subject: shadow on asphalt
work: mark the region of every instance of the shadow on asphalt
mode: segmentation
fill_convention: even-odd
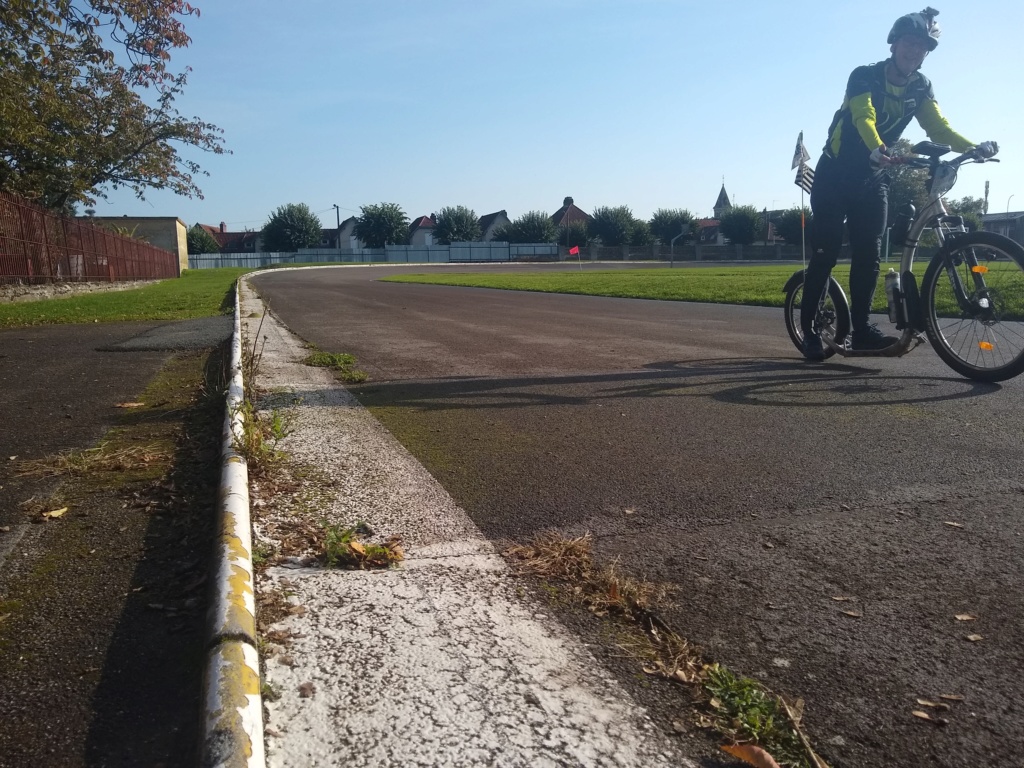
[[[188,437],[179,442],[169,476],[135,494],[129,510],[135,515],[148,512],[141,557],[136,561],[130,587],[122,605],[93,698],[93,714],[86,741],[86,763],[92,765],[191,765],[198,759],[205,661],[207,572],[216,525],[217,493],[220,477],[220,425],[223,419],[223,403],[216,388],[187,411],[166,411],[158,420],[181,421]],[[209,353],[204,365],[206,382],[224,382],[229,351],[223,346]],[[127,413],[120,420],[123,427],[146,419],[145,413]]]
[[[699,397],[730,403],[770,407],[842,408],[905,405],[983,397],[1000,391],[1000,385],[977,382],[955,376],[893,375],[887,371],[839,364],[812,364],[791,360],[735,358],[727,359],[652,362],[638,371],[501,378],[460,378],[369,383],[350,388],[365,405],[412,406],[423,410],[534,407],[540,405],[587,405],[620,398]]]

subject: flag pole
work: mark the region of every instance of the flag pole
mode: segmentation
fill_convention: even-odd
[[[801,219],[801,253],[803,267],[806,271],[806,220],[804,198],[805,192],[810,193],[814,175],[813,170],[806,164],[811,158],[803,143],[803,130],[798,137],[791,168],[798,170],[795,182],[801,189],[801,201],[800,205]]]
[[[801,248],[803,269],[806,270],[806,238],[805,231],[806,225],[805,220],[804,191],[801,186]]]

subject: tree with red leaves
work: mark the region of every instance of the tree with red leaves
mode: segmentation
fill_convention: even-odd
[[[220,154],[224,152],[222,130],[197,118],[185,119],[174,106],[174,99],[184,91],[188,70],[176,73],[170,69],[171,52],[190,43],[182,21],[200,11],[183,0],[5,0],[0,6],[0,190],[13,192],[58,210],[71,211],[76,204],[91,204],[111,190],[126,186],[143,199],[146,189],[168,189],[188,197],[203,197],[193,177],[204,173],[197,163],[178,154],[179,145]]]

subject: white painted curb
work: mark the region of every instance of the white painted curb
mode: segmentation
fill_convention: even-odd
[[[230,367],[231,378],[228,390],[222,454],[222,476],[219,494],[220,527],[214,567],[215,572],[214,593],[208,616],[210,628],[205,685],[203,737],[201,761],[202,768],[264,768],[265,759],[258,651],[257,647],[247,468],[245,459],[234,450],[235,438],[242,438],[242,406],[244,399],[239,289],[236,282],[234,321]]]

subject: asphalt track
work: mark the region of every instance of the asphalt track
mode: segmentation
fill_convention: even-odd
[[[869,359],[812,365],[800,361],[785,334],[781,310],[380,283],[395,267],[287,271],[262,275],[252,281],[274,312],[297,334],[327,351],[354,353],[371,380],[354,392],[423,463],[489,537],[523,539],[543,528],[595,534],[599,552],[650,578],[678,586],[667,617],[676,628],[733,669],[807,702],[806,726],[833,766],[1019,766],[1024,724],[1016,682],[1022,675],[1024,545],[1021,419],[1024,380],[983,386],[953,374],[926,346],[899,360]],[[941,727],[911,714],[945,693],[964,697],[936,714],[949,722]]]

